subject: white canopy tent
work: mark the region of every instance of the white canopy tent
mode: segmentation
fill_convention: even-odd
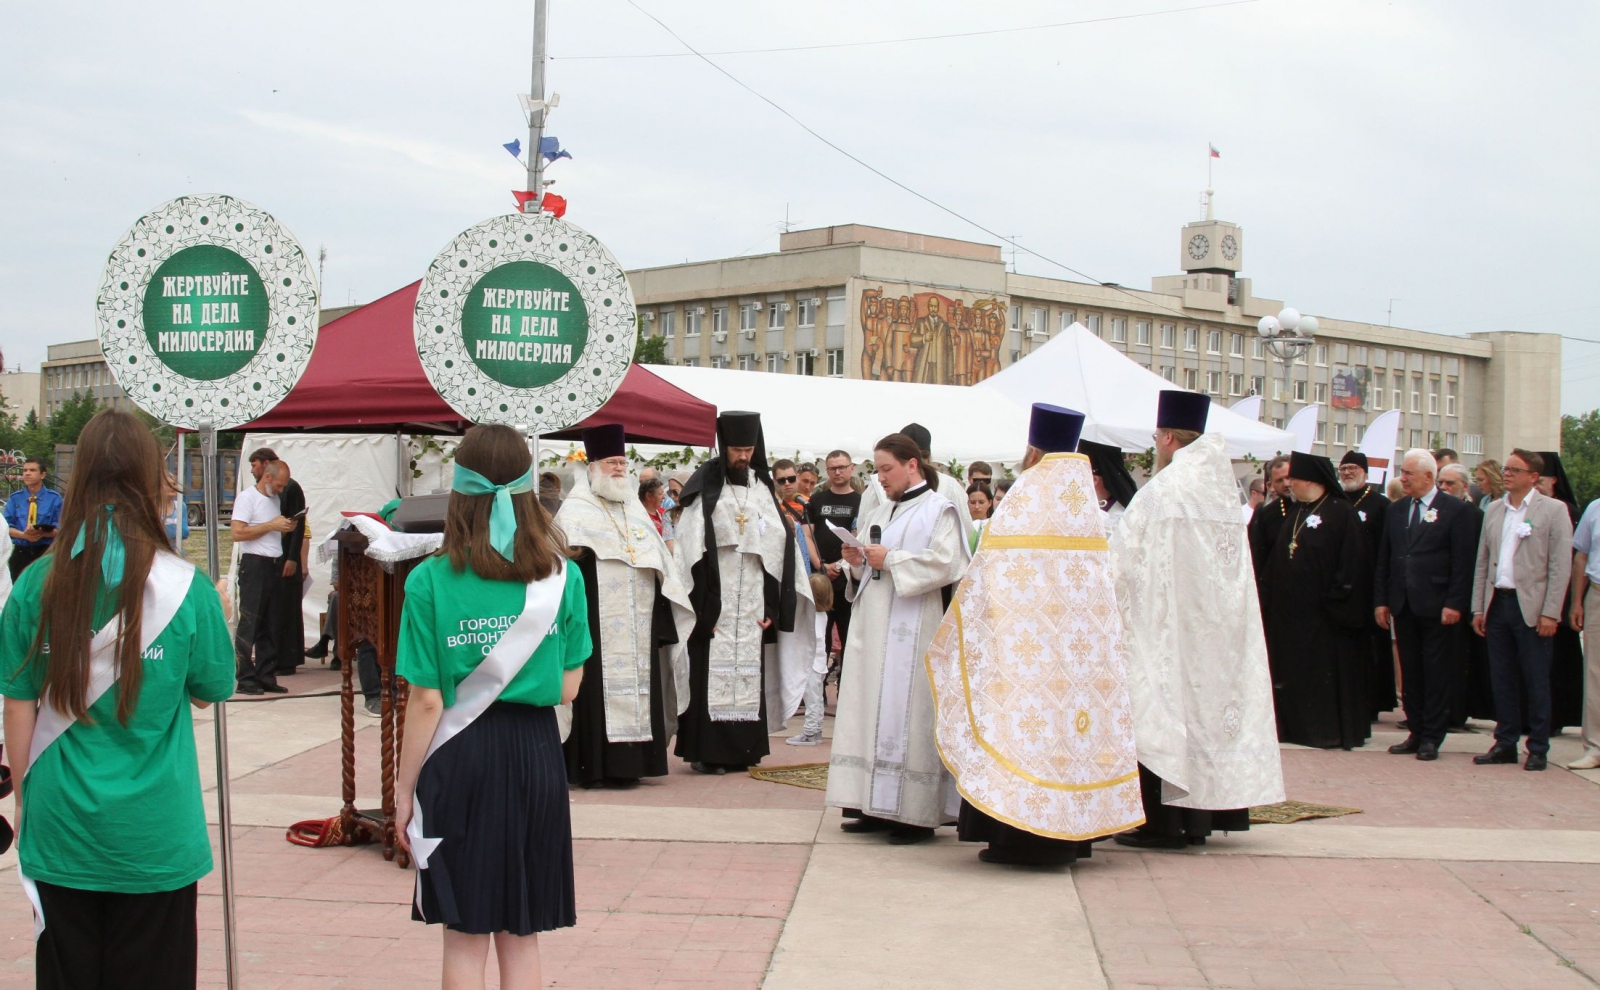
[[[974,390],[995,392],[1008,397],[1025,413],[1030,404],[1040,400],[1085,412],[1084,440],[1119,446],[1126,452],[1142,452],[1152,446],[1159,392],[1176,386],[1141,366],[1077,323],[1025,357],[980,383]],[[1208,418],[1208,432],[1221,432],[1226,438],[1230,457],[1237,459],[1248,456],[1263,460],[1293,449],[1294,435],[1239,415],[1213,401]]]
[[[874,443],[914,421],[930,430],[934,458],[940,462],[1015,461],[1024,454],[1030,410],[1001,394],[970,387],[858,380],[675,366],[651,366],[652,373],[723,411],[742,409],[760,411],[769,457],[824,458],[832,449],[848,450],[857,461],[870,458]]]

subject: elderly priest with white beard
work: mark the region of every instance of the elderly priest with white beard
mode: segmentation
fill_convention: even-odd
[[[687,659],[683,648],[694,620],[689,598],[665,544],[639,500],[629,470],[622,425],[604,425],[585,430],[582,437],[588,462],[588,485],[578,484],[563,502],[554,520],[575,552],[575,564],[583,574],[593,652],[585,663],[583,682],[574,701],[571,731],[564,745],[569,782],[584,786],[631,786],[644,777],[667,775],[667,745],[689,692]]]
[[[1155,440],[1157,474],[1136,494],[1111,538],[1147,824],[1115,841],[1140,848],[1174,848],[1203,843],[1212,830],[1239,831],[1249,828],[1249,806],[1282,802],[1284,792],[1268,662],[1250,548],[1239,510],[1237,487],[1221,433],[1204,433],[1211,399],[1201,394],[1166,389],[1160,393]]]
[[[688,581],[696,621],[688,639],[691,697],[679,725],[675,753],[699,773],[719,775],[756,764],[769,753],[765,706],[764,645],[777,642],[777,633],[793,631],[796,589],[795,542],[779,509],[766,457],[759,413],[729,410],[718,417],[718,455],[701,465],[682,489],[675,555],[681,573]]]

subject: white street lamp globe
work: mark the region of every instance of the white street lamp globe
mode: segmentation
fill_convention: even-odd
[[[1300,318],[1298,332],[1301,336],[1309,339],[1314,337],[1320,326],[1319,321],[1313,316],[1306,315]]]
[[[1258,330],[1261,336],[1269,339],[1277,336],[1280,332],[1282,328],[1277,317],[1269,315],[1261,318],[1258,324]]]
[[[1299,311],[1291,307],[1286,307],[1277,314],[1277,321],[1286,333],[1295,333],[1299,325],[1301,318]]]

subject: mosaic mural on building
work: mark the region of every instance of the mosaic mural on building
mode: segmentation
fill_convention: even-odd
[[[995,297],[971,300],[928,291],[893,293],[882,285],[862,289],[860,314],[863,337],[861,354],[863,379],[965,385],[977,383],[1001,370],[999,356],[1007,326],[1007,302]]]

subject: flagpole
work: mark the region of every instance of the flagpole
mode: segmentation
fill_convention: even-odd
[[[540,202],[544,192],[542,177],[545,163],[541,148],[546,112],[544,105],[545,93],[546,32],[547,28],[548,0],[535,0],[534,11],[533,61],[530,91],[531,108],[529,124],[528,171],[528,189],[534,196],[523,205],[523,212],[538,213],[542,208]]]

